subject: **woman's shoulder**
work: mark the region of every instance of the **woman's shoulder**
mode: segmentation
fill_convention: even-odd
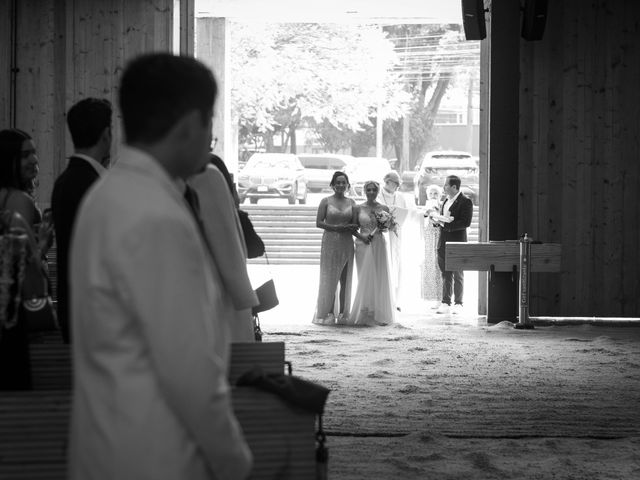
[[[28,223],[32,225],[37,221],[36,215],[38,211],[34,200],[31,196],[22,190],[14,189],[7,190],[3,189],[3,194],[0,198],[2,201],[2,209],[19,213],[24,219]]]
[[[27,207],[33,209],[35,208],[35,202],[33,198],[27,193],[21,190],[17,189],[2,189],[2,194],[1,198],[3,203],[3,208],[10,209],[16,209],[16,207]]]

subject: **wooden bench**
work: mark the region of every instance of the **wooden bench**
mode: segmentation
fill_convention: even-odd
[[[63,480],[66,474],[66,452],[70,404],[71,370],[69,346],[59,343],[31,344],[34,391],[22,392],[3,392],[0,396],[0,480]],[[232,391],[234,411],[254,456],[254,469],[251,479],[285,479],[296,480],[315,479],[315,433],[316,417],[313,413],[291,406],[273,394],[249,387],[234,387]],[[232,385],[241,374],[258,365],[267,373],[282,373],[285,367],[284,342],[258,342],[260,343],[232,344],[229,378]]]

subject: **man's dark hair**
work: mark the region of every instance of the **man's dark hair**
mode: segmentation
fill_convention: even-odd
[[[456,186],[457,190],[460,190],[461,184],[461,180],[458,176],[452,175],[451,175],[447,177],[447,181],[448,185],[452,186]]]
[[[112,107],[110,102],[106,99],[92,98],[86,98],[78,102],[71,107],[67,114],[67,122],[70,134],[75,148],[89,148],[95,146],[105,128],[111,127],[112,117]]]
[[[164,137],[180,118],[191,111],[196,110],[200,112],[204,125],[208,122],[212,115],[214,102],[217,94],[217,86],[212,73],[205,65],[191,57],[174,55],[166,53],[151,53],[136,57],[126,67],[120,83],[119,100],[123,123],[125,139],[129,143],[141,142],[148,143],[157,141]]]

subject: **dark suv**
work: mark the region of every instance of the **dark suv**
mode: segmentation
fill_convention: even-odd
[[[414,193],[416,204],[421,205],[425,205],[427,197],[427,190],[430,185],[437,185],[442,187],[448,175],[455,175],[461,178],[461,189],[462,193],[469,197],[476,206],[478,203],[478,185],[479,181],[478,172],[478,163],[475,157],[466,152],[452,151],[438,151],[428,153],[417,168],[417,172],[414,181]]]

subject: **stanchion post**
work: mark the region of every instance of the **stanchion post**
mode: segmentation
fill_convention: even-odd
[[[519,320],[514,327],[520,329],[533,329],[534,327],[529,318],[529,300],[531,249],[531,240],[526,233],[520,238],[520,252],[519,265],[520,269],[519,282]]]

